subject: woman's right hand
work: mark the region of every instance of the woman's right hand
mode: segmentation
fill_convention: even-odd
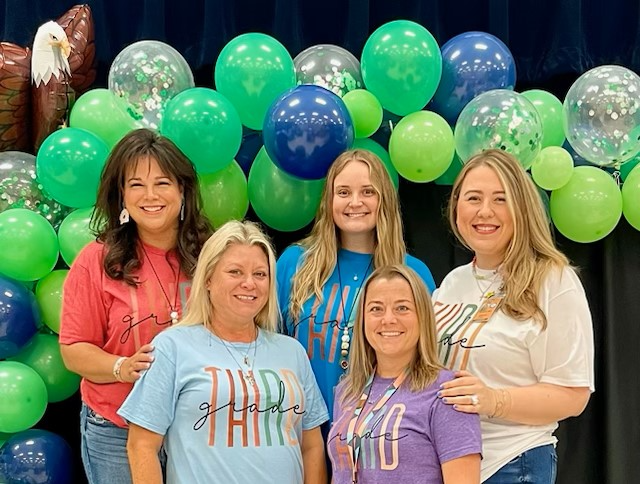
[[[123,382],[132,383],[139,379],[142,375],[142,372],[149,368],[154,359],[153,355],[151,354],[154,348],[151,344],[146,344],[141,347],[138,350],[135,354],[125,359],[120,368],[120,376]]]

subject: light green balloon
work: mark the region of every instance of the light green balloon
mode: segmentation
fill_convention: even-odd
[[[533,104],[541,118],[543,133],[541,145],[542,148],[553,146],[562,146],[565,140],[565,135],[563,125],[563,104],[556,96],[546,91],[537,89],[522,92],[522,95],[528,99]]]
[[[579,166],[574,168],[572,176],[568,183],[561,188],[552,192],[550,203],[551,217],[558,230],[567,238],[577,242],[587,243],[596,241],[605,237],[615,228],[622,214],[622,195],[614,179],[606,172],[597,167],[589,166]]]
[[[36,334],[28,344],[10,360],[21,362],[35,370],[42,379],[46,387],[49,402],[57,402],[65,400],[78,391],[81,377],[67,369],[62,359],[57,335],[41,334]]]
[[[62,299],[62,291],[64,282],[69,270],[55,270],[50,273],[38,281],[35,290],[36,301],[37,301],[43,321],[48,327],[56,333],[59,333],[60,327],[60,319]]]
[[[248,211],[249,203],[247,180],[242,169],[235,160],[229,166],[215,173],[199,175],[200,192],[203,200],[203,207],[205,214],[216,229],[230,220],[242,220]]]
[[[81,128],[93,133],[103,140],[110,149],[128,132],[143,126],[131,117],[127,111],[123,100],[107,89],[99,88],[88,91],[75,101],[70,114],[70,127]]]
[[[542,149],[539,155],[535,158],[531,167],[532,178],[538,186],[546,190],[556,190],[568,183],[571,178],[574,168],[572,155],[566,150],[557,146],[550,146]]]
[[[462,169],[463,164],[459,157],[456,153],[449,167],[441,176],[434,180],[434,183],[438,185],[444,185],[449,186],[453,185],[458,175]]]
[[[0,361],[0,432],[7,433],[15,433],[28,429],[34,425],[41,419],[45,412],[47,404],[47,389],[45,383],[37,372],[25,364],[14,361]]]
[[[295,69],[293,60],[284,46],[276,39],[268,35],[260,33],[248,33],[237,36],[224,46],[215,64],[214,75],[216,89],[230,100],[236,108],[244,125],[255,130],[262,130],[264,118],[268,109],[277,96],[296,85]]]
[[[353,122],[356,138],[366,138],[372,135],[378,130],[382,122],[383,116],[383,110],[381,105],[377,98],[369,91],[362,89],[356,89],[346,93],[342,98],[351,116]]]
[[[66,264],[71,266],[79,252],[89,243],[95,240],[96,236],[90,229],[90,224],[93,207],[76,210],[67,215],[61,224],[58,230],[58,239],[60,247],[60,252]]]
[[[20,281],[30,281],[42,278],[53,269],[58,259],[59,247],[57,237],[53,228],[47,220],[37,213],[27,209],[10,209],[0,213],[0,273]]]
[[[378,156],[384,165],[389,175],[394,186],[397,190],[399,186],[399,175],[392,162],[388,152],[377,142],[369,138],[363,138],[359,139],[355,139],[352,148],[366,150],[371,152]]]
[[[389,142],[389,154],[394,165],[400,175],[413,182],[430,182],[441,176],[451,164],[454,154],[454,138],[450,125],[439,115],[429,111],[418,111],[402,118],[393,130]]]
[[[640,167],[636,167],[631,170],[627,176],[622,187],[623,210],[622,210],[625,218],[635,229],[640,230]]]
[[[325,180],[304,180],[296,178],[279,169],[268,156],[263,146],[258,153],[251,167],[248,181],[249,199],[254,210],[260,219],[267,225],[276,230],[286,232],[293,231],[303,228],[313,220],[319,205]]]

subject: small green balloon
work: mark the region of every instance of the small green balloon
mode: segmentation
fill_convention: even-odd
[[[555,95],[543,90],[534,89],[522,92],[522,95],[528,99],[533,104],[541,118],[543,132],[541,146],[543,148],[551,146],[562,146],[565,140],[565,136],[563,124],[563,104]]]
[[[392,162],[388,152],[380,144],[373,140],[368,138],[355,139],[352,148],[355,149],[361,149],[370,151],[379,157],[387,170],[393,184],[397,191],[399,185],[399,175]]]
[[[434,180],[434,183],[438,185],[444,185],[449,186],[453,185],[458,175],[462,169],[463,164],[456,152],[450,166],[441,176]]]
[[[622,210],[625,218],[635,229],[640,230],[640,167],[635,166],[628,174],[622,188],[623,209]]]
[[[36,300],[39,306],[43,321],[48,327],[56,333],[59,333],[60,327],[60,319],[62,299],[62,291],[64,282],[69,270],[55,270],[50,273],[38,281],[35,290]]]
[[[0,273],[20,281],[30,281],[42,278],[53,269],[58,259],[59,246],[56,234],[53,228],[47,220],[37,213],[27,209],[11,209],[0,213]]]
[[[549,146],[542,149],[538,156],[534,160],[531,167],[531,172],[533,179],[538,186],[546,190],[556,190],[568,183],[571,178],[574,168],[573,159],[570,153],[566,150],[557,146]]]
[[[381,105],[377,98],[367,90],[361,89],[356,89],[346,93],[342,98],[351,116],[355,131],[355,138],[367,138],[376,132],[379,128],[382,122],[383,116],[383,110]]]
[[[96,236],[90,229],[90,223],[93,207],[77,209],[65,217],[58,230],[58,239],[60,247],[60,252],[65,263],[69,266],[71,266],[79,252],[89,243],[95,240]]]
[[[293,231],[303,228],[314,219],[320,200],[325,180],[304,180],[296,178],[279,169],[268,156],[263,146],[258,153],[251,167],[248,182],[249,199],[254,210],[260,219],[267,225],[276,230],[286,232]]]
[[[242,220],[248,211],[249,203],[247,180],[242,169],[235,159],[229,166],[215,173],[199,175],[200,192],[203,200],[203,208],[206,215],[214,227],[218,228],[225,223],[231,220]]]
[[[389,142],[389,152],[394,165],[400,175],[413,182],[430,182],[441,176],[451,164],[454,154],[454,136],[451,128],[445,120],[438,114],[428,111],[418,111],[402,118],[393,130]]]
[[[636,157],[622,164],[619,169],[621,180],[625,181],[627,177],[630,173],[640,162],[640,153]]]
[[[65,400],[77,392],[79,388],[81,377],[67,369],[62,359],[57,335],[36,334],[28,344],[10,360],[21,362],[35,370],[42,379],[46,387],[49,402],[57,402]]]
[[[0,449],[6,441],[10,438],[11,438],[13,434],[0,432]]]
[[[607,236],[616,226],[622,214],[622,195],[614,179],[606,172],[599,168],[591,166],[579,166],[574,168],[571,178],[568,183],[561,188],[552,192],[550,200],[550,210],[553,221],[558,230],[568,239],[578,242],[587,243],[599,240]]]
[[[0,361],[0,432],[9,433],[15,433],[28,429],[34,425],[41,419],[45,412],[47,404],[47,389],[45,383],[38,373],[27,365],[14,361]]]

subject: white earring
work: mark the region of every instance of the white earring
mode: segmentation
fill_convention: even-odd
[[[181,204],[180,215],[180,221],[183,221],[184,219],[184,212],[185,208],[184,199],[183,199]]]
[[[128,210],[124,206],[121,212],[120,211],[119,219],[120,225],[124,225],[130,221],[130,216]]]

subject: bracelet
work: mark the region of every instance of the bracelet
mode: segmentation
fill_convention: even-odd
[[[511,394],[507,390],[503,389],[494,389],[496,396],[496,404],[493,413],[487,416],[491,419],[494,418],[499,418],[503,417],[508,413],[508,409],[511,405]],[[509,400],[509,404],[507,406],[507,400]],[[499,391],[499,396],[497,395]]]
[[[116,381],[123,383],[124,381],[121,375],[121,369],[122,365],[127,358],[128,357],[120,356],[114,363],[112,371],[114,377],[115,377]]]

